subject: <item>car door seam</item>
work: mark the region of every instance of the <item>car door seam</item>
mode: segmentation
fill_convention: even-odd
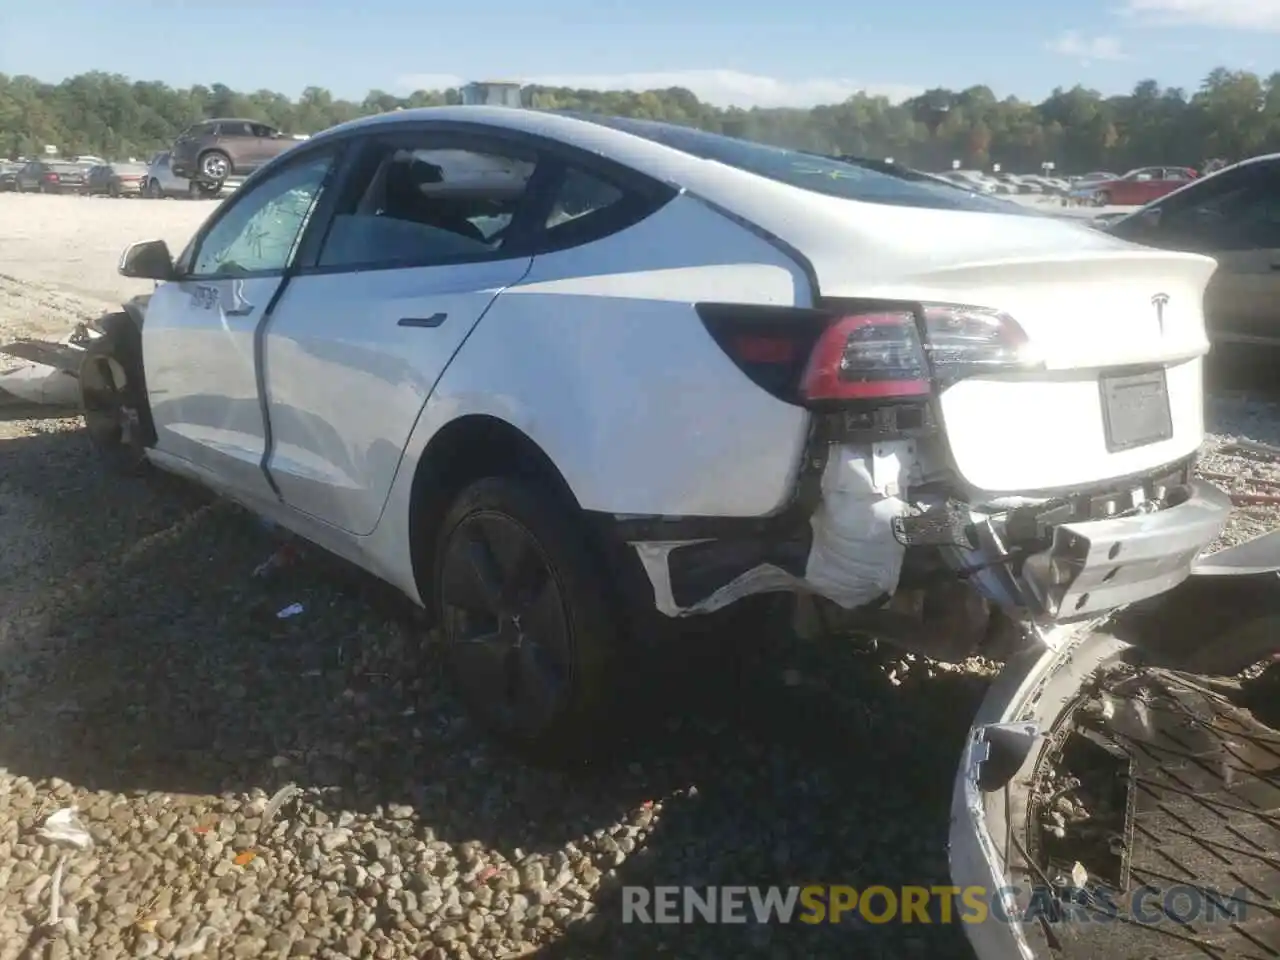
[[[268,302],[254,331],[253,348],[254,356],[255,378],[264,435],[263,453],[259,465],[266,481],[278,500],[283,502],[284,498],[269,469],[268,465],[274,446],[274,437],[269,410],[269,400],[267,392],[265,343],[266,331],[277,304],[291,281],[291,273],[286,270]]]
[[[347,142],[341,141],[327,148],[332,152],[330,165],[308,210],[307,221],[294,242],[291,262],[286,263],[281,275],[281,281],[269,299],[254,330],[253,347],[256,386],[263,429],[263,451],[259,466],[267,483],[281,504],[286,502],[270,470],[269,463],[274,450],[274,435],[270,414],[270,404],[267,388],[265,341],[269,325],[277,305],[300,268],[298,258],[311,230],[316,228],[315,217],[326,200],[326,192],[340,176],[345,177],[348,172],[343,163],[347,157]],[[324,212],[325,227],[332,218],[332,209],[326,208]],[[325,147],[316,152],[322,155]]]
[[[530,253],[525,269],[521,275],[500,287],[472,324],[470,328],[449,356],[437,376],[432,382],[405,438],[403,446],[389,485],[386,496],[371,530],[363,536],[369,536],[376,532],[384,516],[397,480],[404,465],[406,453],[427,406],[435,394],[436,389],[449,370],[457,356],[504,293],[523,282],[530,275],[537,256]]]

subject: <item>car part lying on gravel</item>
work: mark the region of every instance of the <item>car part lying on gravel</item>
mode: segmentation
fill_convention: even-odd
[[[80,400],[79,369],[87,343],[99,333],[85,324],[78,324],[71,333],[58,342],[23,338],[0,347],[0,353],[19,361],[15,363],[0,362],[0,399],[8,397],[38,405],[75,408]]]
[[[1188,580],[1164,595],[1092,622],[1056,628],[1042,645],[1013,658],[991,688],[969,735],[954,790],[950,856],[953,881],[960,890],[982,889],[992,914],[964,927],[980,960],[1127,958],[1243,958],[1280,956],[1280,662],[1258,669],[1280,649],[1280,532],[1273,532],[1197,561]]]
[[[0,354],[16,359],[19,363],[0,366],[0,399],[8,397],[34,404],[58,407],[79,408],[83,401],[80,379],[87,353],[95,343],[103,337],[112,323],[111,317],[122,314],[107,314],[75,325],[69,334],[57,341],[21,338],[0,347]],[[123,315],[140,318],[149,296],[141,295],[133,298],[123,306]]]

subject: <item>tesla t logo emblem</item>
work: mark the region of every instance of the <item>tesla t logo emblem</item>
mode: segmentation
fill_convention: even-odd
[[[1162,293],[1158,293],[1152,297],[1151,301],[1156,311],[1157,324],[1162,335],[1164,332],[1165,308],[1169,301],[1169,295]]]

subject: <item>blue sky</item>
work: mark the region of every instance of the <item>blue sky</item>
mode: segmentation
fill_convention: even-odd
[[[839,100],[860,88],[900,98],[932,86],[959,88],[983,82],[1000,94],[1042,99],[1054,86],[1081,83],[1109,92],[1124,92],[1143,77],[1193,89],[1215,65],[1269,72],[1280,67],[1280,0],[1087,0],[1055,4],[1002,0],[978,4],[941,0],[887,3],[810,0],[806,3],[767,3],[762,0],[537,0],[488,0],[480,5],[423,0],[150,0],[120,4],[101,0],[0,0],[0,66],[0,72],[56,79],[94,69],[182,85],[221,82],[238,89],[268,88],[295,95],[310,83],[327,87],[340,96],[359,97],[374,87],[401,94],[417,87],[437,88],[472,79],[503,79],[604,88],[686,87],[719,105],[802,105]]]

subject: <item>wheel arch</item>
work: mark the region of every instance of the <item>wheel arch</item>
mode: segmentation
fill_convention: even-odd
[[[101,386],[101,363],[106,359],[118,366],[128,382],[132,381],[137,387],[135,406],[138,414],[143,447],[152,447],[158,438],[151,412],[142,352],[142,325],[147,297],[136,297],[122,306],[120,310],[102,315],[91,323],[103,334],[89,342],[78,375],[81,382],[82,404],[86,385]]]
[[[581,507],[563,474],[540,445],[519,428],[496,416],[476,413],[464,415],[448,422],[431,437],[418,460],[412,482],[409,506],[410,554],[414,581],[426,609],[431,612],[434,608],[432,582],[434,547],[440,526],[455,496],[470,483],[488,476],[516,477],[534,481],[574,510]]]
[[[141,331],[145,320],[146,305],[150,298],[149,295],[139,295],[122,304],[122,310],[137,327]]]

